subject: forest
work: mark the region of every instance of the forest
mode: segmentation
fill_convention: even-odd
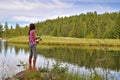
[[[56,36],[67,37],[84,38],[91,38],[108,39],[120,39],[120,11],[116,12],[107,13],[109,12],[107,12],[102,14],[98,14],[95,10],[95,12],[88,12],[85,14],[74,15],[67,17],[59,17],[55,19],[49,19],[45,21],[39,22],[39,21],[35,23],[37,32],[37,35],[43,35]],[[28,36],[29,26],[22,27],[18,24],[17,23],[14,29],[12,26],[9,29],[7,21],[4,26],[0,24],[0,37],[7,38],[9,38],[19,36]]]

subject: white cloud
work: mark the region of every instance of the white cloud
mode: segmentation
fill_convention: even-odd
[[[14,15],[13,20],[18,21],[31,22],[38,22],[40,20],[38,18],[32,17],[19,16],[15,16]]]
[[[35,21],[33,22],[40,20],[38,19],[39,17],[41,21],[43,18],[44,20],[48,18],[49,17],[56,15],[58,16],[62,14],[63,16],[64,14],[63,10],[67,9],[73,6],[70,4],[64,3],[66,2],[62,2],[59,0],[52,0],[48,2],[44,3],[45,2],[40,2],[39,0],[35,0],[33,3],[33,1],[23,0],[4,0],[6,1],[1,1],[0,4],[0,11],[1,9],[0,14],[1,12],[0,17],[4,17],[3,16],[8,19],[10,19],[6,21],[12,20],[10,21],[17,21],[30,22]],[[36,16],[36,18],[33,17]],[[31,17],[33,18],[30,18]]]
[[[100,2],[104,3],[104,1],[107,2],[120,2],[117,0],[0,0],[0,21],[11,21],[16,23],[21,22],[28,22],[28,23],[46,20],[47,19],[51,19],[59,17],[57,16],[62,17],[67,16],[74,15],[78,14],[83,13],[94,11],[96,11],[100,13],[107,12],[115,11],[116,10],[120,8],[119,6],[117,9],[116,9],[112,7],[109,5],[104,5],[104,6],[98,3],[96,4],[93,3],[96,2]],[[79,2],[94,2],[91,4],[82,4]],[[77,5],[75,4],[76,2],[77,4]]]
[[[54,4],[54,6],[53,4],[54,8],[58,7],[59,8],[68,8],[72,7],[72,4],[65,3],[60,1],[61,0],[53,0]]]
[[[27,10],[34,9],[35,5],[34,5],[31,3],[24,3],[16,1],[13,1],[9,2],[4,2],[6,3],[2,2],[0,4],[0,9],[5,10]],[[30,5],[32,6],[28,6],[28,4]]]
[[[0,9],[5,10],[28,10],[41,9],[55,9],[58,8],[58,9],[62,8],[60,9],[67,8],[71,7],[71,5],[69,5],[58,0],[52,0],[51,2],[47,3],[43,3],[39,1],[32,2],[25,0],[24,1],[22,0],[23,1],[17,0],[8,0],[8,2],[6,1],[5,3],[4,1],[0,2]]]

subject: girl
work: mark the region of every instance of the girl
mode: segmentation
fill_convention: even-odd
[[[40,39],[40,36],[36,36],[35,26],[32,22],[29,27],[30,27],[29,30],[29,34],[28,32],[29,38],[29,45],[30,49],[29,62],[29,66],[31,69],[31,65],[32,59],[33,57],[33,66],[35,69],[37,56],[36,50],[36,46],[38,42],[36,41],[39,37]]]

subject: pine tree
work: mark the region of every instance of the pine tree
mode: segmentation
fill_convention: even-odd
[[[119,22],[120,18],[120,11],[119,14],[116,20],[116,22],[114,26],[112,27],[111,34],[112,39],[113,38],[120,39],[120,20]]]
[[[9,23],[5,22],[4,29],[5,29],[4,33],[4,37],[7,38],[9,33],[7,32],[9,31],[8,24]]]
[[[3,29],[3,25],[0,24],[0,37],[2,37]]]

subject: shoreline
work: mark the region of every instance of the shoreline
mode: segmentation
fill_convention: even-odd
[[[51,45],[66,46],[88,46],[92,47],[91,46],[95,47],[99,46],[97,47],[120,47],[120,39],[93,39],[79,38],[64,37],[60,37],[46,36],[42,36],[42,41],[39,41],[38,45]],[[26,36],[18,36],[20,37],[10,38],[8,39],[8,43],[21,44],[28,44],[28,37]]]
[[[58,46],[56,45],[61,46],[84,46],[97,47],[120,47],[120,44],[103,44],[105,43],[100,44],[90,43],[89,44],[83,43],[69,43],[55,42],[39,42],[38,45],[51,45],[52,46],[53,45]],[[19,44],[29,44],[26,42],[9,42],[8,40],[8,43]]]

